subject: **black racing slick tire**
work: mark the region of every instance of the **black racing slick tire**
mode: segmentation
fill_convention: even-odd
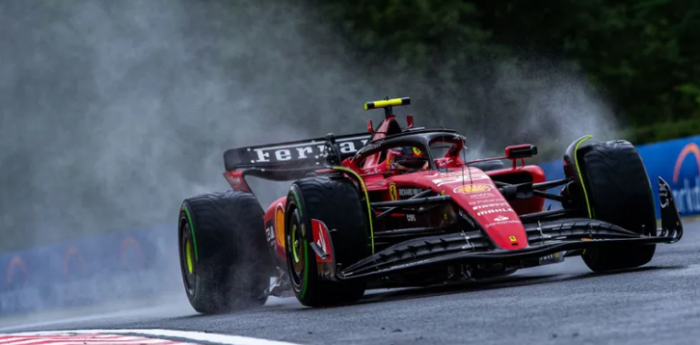
[[[285,247],[287,266],[293,292],[301,304],[312,307],[319,307],[354,303],[363,297],[366,283],[357,281],[333,281],[322,275],[320,270],[323,266],[319,262],[318,255],[310,246],[314,242],[312,224],[312,220],[322,222],[328,230],[331,255],[338,271],[368,256],[368,247],[367,216],[355,185],[347,179],[333,179],[324,176],[301,179],[297,181],[291,186],[286,203]]]
[[[184,285],[189,302],[197,312],[205,314],[215,314],[235,311],[263,305],[268,297],[263,293],[269,285],[271,273],[270,268],[271,264],[264,233],[262,208],[253,194],[234,191],[225,191],[194,196],[184,200],[180,210],[178,231],[181,271]]]
[[[627,141],[621,140],[603,142],[596,142],[581,148],[578,156],[582,178],[586,193],[583,197],[588,199],[590,210],[586,210],[592,218],[608,222],[643,235],[656,236],[656,211],[650,182],[642,159],[633,145]],[[655,252],[655,245],[619,245],[600,247],[586,250],[582,256],[584,262],[593,272],[602,272],[640,267],[651,261]]]

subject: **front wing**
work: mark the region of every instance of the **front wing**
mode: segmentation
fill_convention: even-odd
[[[607,222],[585,218],[563,219],[524,224],[529,244],[527,248],[515,251],[495,249],[488,237],[482,231],[474,231],[416,238],[392,246],[370,256],[344,269],[337,273],[338,278],[343,280],[390,274],[419,267],[442,266],[449,264],[469,264],[512,263],[525,262],[563,251],[582,250],[596,247],[625,244],[640,245],[662,243],[674,243],[681,239],[683,232],[682,224],[669,185],[659,177],[661,216],[661,227],[655,236],[642,235]]]

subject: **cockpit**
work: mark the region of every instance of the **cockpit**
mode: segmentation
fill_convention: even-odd
[[[461,156],[464,145],[464,137],[451,131],[436,129],[438,130],[419,130],[408,133],[404,132],[400,135],[389,136],[375,143],[372,149],[365,154],[360,155],[361,159],[360,168],[366,174],[374,174],[383,173],[402,174],[416,171],[429,170],[438,170],[453,167],[459,167],[464,163]]]

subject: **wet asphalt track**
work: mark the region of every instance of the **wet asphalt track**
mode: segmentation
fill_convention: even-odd
[[[89,321],[85,320],[32,328],[30,330],[105,328],[159,328],[226,333],[307,344],[582,344],[700,344],[700,221],[685,224],[685,237],[676,245],[659,245],[654,260],[642,269],[611,275],[591,274],[579,258],[569,259],[565,263],[522,271],[496,283],[467,285],[459,287],[401,290],[397,291],[381,290],[369,295],[358,305],[326,309],[310,309],[302,307],[293,299],[273,300],[261,309],[231,315],[211,316],[194,315],[187,305],[178,309],[159,311],[153,308],[150,315],[141,314]]]

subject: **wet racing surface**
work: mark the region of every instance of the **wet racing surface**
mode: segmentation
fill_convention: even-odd
[[[144,309],[96,319],[90,317],[67,319],[56,323],[18,327],[11,331],[106,328],[129,328],[190,330],[239,335],[305,344],[547,344],[696,344],[700,342],[700,222],[686,222],[684,238],[675,245],[657,245],[657,254],[651,263],[640,269],[615,274],[599,275],[591,273],[579,258],[569,258],[564,263],[520,271],[514,275],[491,283],[475,283],[458,286],[416,289],[371,291],[358,305],[323,309],[304,308],[293,298],[271,300],[263,308],[234,314],[211,316],[197,315],[179,299],[177,306]]]

